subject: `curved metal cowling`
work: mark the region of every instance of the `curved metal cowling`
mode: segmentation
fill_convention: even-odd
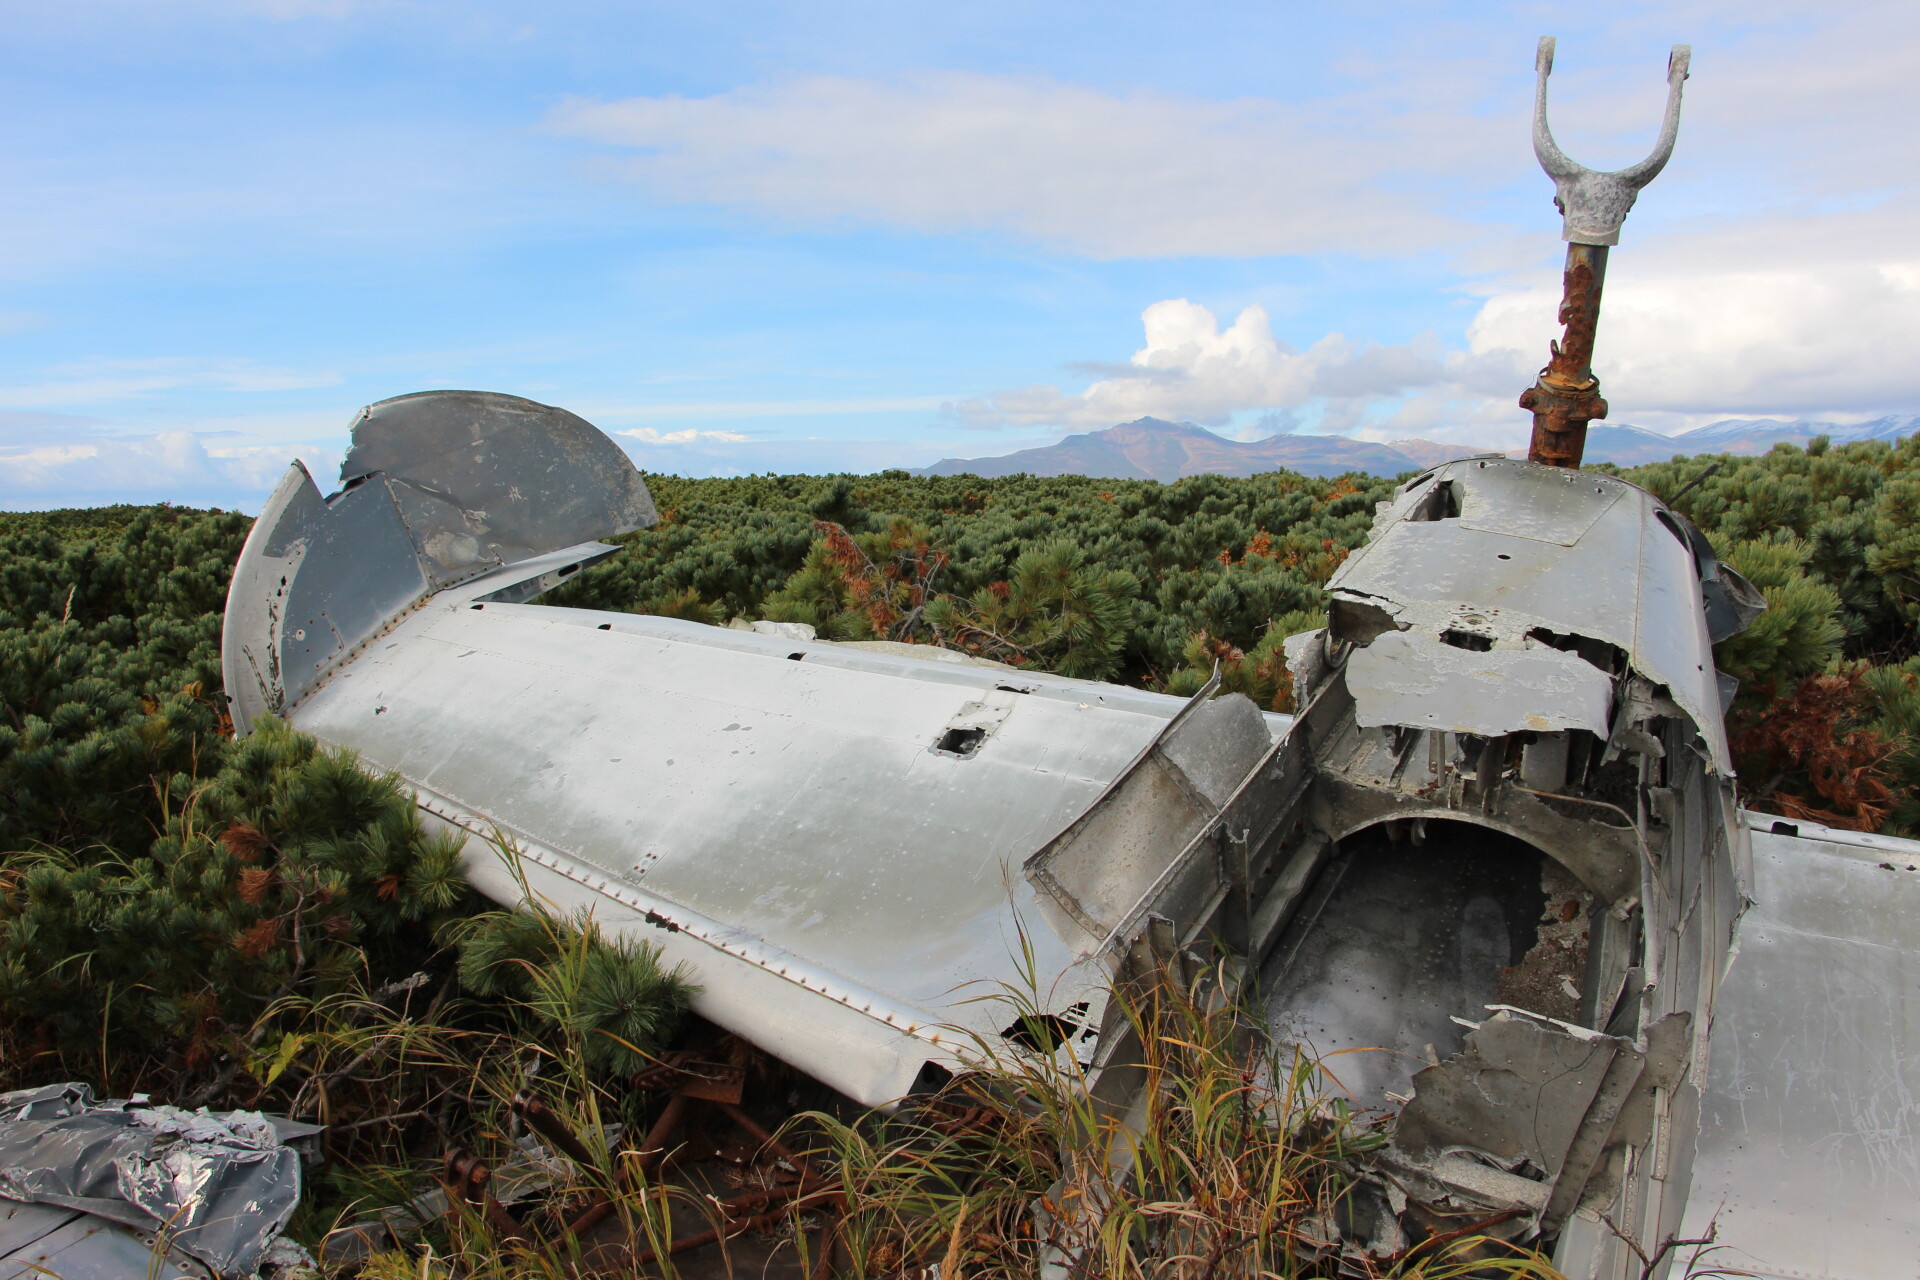
[[[1220,919],[1220,858],[1193,854],[1243,783],[1276,749],[1266,719],[1238,695],[1192,702],[1115,686],[868,651],[646,616],[525,604],[612,547],[579,540],[652,517],[643,486],[618,448],[581,420],[510,398],[437,393],[374,406],[357,435],[346,491],[324,501],[296,466],[247,541],[229,602],[226,668],[240,730],[264,710],[404,781],[432,819],[469,833],[468,873],[484,894],[514,904],[530,890],[564,914],[591,910],[610,934],[642,937],[693,972],[699,1013],[862,1102],[881,1105],[907,1093],[927,1063],[964,1061],[975,1038],[996,1044],[1016,1015],[993,995],[1025,988],[1075,1030],[1075,1049],[1094,1052],[1111,971],[1149,903],[1195,937]],[[457,423],[477,405],[510,429],[464,436]]]
[[[296,461],[268,500],[247,539],[230,588],[223,632],[223,668],[233,721],[242,734],[261,713],[285,713],[370,638],[433,591],[556,549],[649,526],[657,519],[646,485],[624,453],[592,425],[565,410],[497,392],[439,391],[397,397],[367,406],[356,417],[339,493],[324,499],[305,467]]]

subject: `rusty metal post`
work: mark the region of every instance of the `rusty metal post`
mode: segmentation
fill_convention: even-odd
[[[1540,40],[1536,61],[1537,81],[1533,129],[1534,153],[1556,186],[1555,205],[1563,214],[1563,239],[1569,241],[1558,321],[1563,327],[1562,337],[1551,344],[1551,357],[1534,386],[1523,393],[1518,404],[1535,415],[1528,460],[1548,466],[1575,468],[1581,465],[1588,424],[1608,414],[1591,366],[1608,257],[1639,191],[1661,171],[1669,159],[1677,133],[1682,87],[1690,71],[1690,46],[1674,45],[1668,67],[1669,93],[1661,132],[1652,153],[1639,164],[1614,172],[1594,172],[1569,160],[1554,142],[1547,121],[1547,87],[1556,41],[1546,36]]]
[[[1570,243],[1567,250],[1562,302],[1556,319],[1564,328],[1562,337],[1551,344],[1551,358],[1535,385],[1520,396],[1519,406],[1533,412],[1534,422],[1528,460],[1550,466],[1576,468],[1581,465],[1589,421],[1606,418],[1608,408],[1591,367],[1609,246]]]

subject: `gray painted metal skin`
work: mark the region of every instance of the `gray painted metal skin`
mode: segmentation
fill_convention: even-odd
[[[1920,844],[1747,813],[1752,827],[1752,901],[1738,927],[1737,947],[1716,1003],[1712,1051],[1706,1074],[1694,1186],[1680,1234],[1698,1239],[1713,1226],[1726,1249],[1705,1255],[1706,1263],[1766,1276],[1907,1280],[1920,1273],[1920,1016]]]
[[[1758,598],[1653,496],[1614,478],[1495,459],[1466,459],[1422,473],[1382,506],[1369,542],[1333,579],[1329,628],[1289,644],[1301,715],[1279,739],[1244,698],[1178,700],[1128,689],[646,617],[526,605],[612,547],[576,541],[434,588],[428,550],[470,503],[427,466],[408,482],[448,497],[444,509],[358,499],[381,475],[324,501],[296,468],[249,539],[230,599],[225,653],[240,727],[265,707],[412,786],[424,811],[471,834],[469,869],[483,892],[512,903],[526,890],[653,942],[694,970],[703,1014],[856,1098],[882,1104],[910,1090],[926,1063],[962,1064],[1013,1019],[987,995],[1037,979],[1041,1006],[1065,1019],[1096,1092],[1122,1114],[1138,1078],[1109,988],[1182,975],[1215,944],[1266,964],[1268,988],[1306,1021],[1346,997],[1296,970],[1358,832],[1447,820],[1505,832],[1565,866],[1595,901],[1576,1023],[1518,1010],[1447,1010],[1470,1024],[1411,1080],[1399,1138],[1370,1169],[1381,1211],[1348,1249],[1394,1252],[1409,1203],[1462,1224],[1511,1207],[1513,1237],[1550,1239],[1568,1276],[1639,1275],[1617,1229],[1652,1247],[1720,1206],[1721,1237],[1783,1276],[1876,1274],[1849,1250],[1899,1237],[1901,1218],[1829,1232],[1830,1253],[1810,1265],[1762,1228],[1769,1173],[1724,1152],[1809,1136],[1742,1109],[1742,1098],[1788,1089],[1808,1036],[1907,1053],[1905,1023],[1876,1042],[1851,1013],[1775,978],[1739,920],[1750,898],[1792,925],[1795,902],[1824,915],[1775,959],[1796,974],[1817,933],[1845,963],[1886,953],[1800,877],[1753,874],[1747,825],[1736,806],[1710,644],[1750,619]],[[1914,1147],[1903,1082],[1874,1077],[1862,1056],[1830,1052],[1826,1087],[1855,1096],[1814,1149],[1872,1152],[1885,1189],[1854,1212],[1906,1202]],[[359,620],[295,679],[247,687],[265,652],[292,667],[286,599]],[[1482,1107],[1504,1073],[1557,1081],[1557,1103]],[[355,456],[418,455],[376,436],[407,424],[371,414]],[[1474,920],[1425,921],[1473,946]],[[1731,1067],[1708,1046],[1749,1036]],[[411,570],[352,575],[354,557]]]
[[[126,1280],[139,1276],[151,1280],[210,1280],[214,1273],[193,1260],[165,1250],[154,1239],[115,1222],[62,1207],[0,1200],[0,1280]]]

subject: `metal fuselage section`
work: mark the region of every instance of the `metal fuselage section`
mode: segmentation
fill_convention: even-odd
[[[583,540],[650,521],[645,487],[606,438],[571,415],[506,396],[437,392],[378,404],[362,415],[343,493],[324,499],[297,466],[261,514],[236,571],[223,652],[239,730],[269,712],[401,779],[431,819],[467,832],[470,877],[496,900],[593,914],[604,930],[650,939],[700,985],[700,1013],[860,1101],[882,1105],[1017,1038],[1008,990],[1055,1017],[1097,1096],[1123,1115],[1140,1078],[1115,988],[1180,978],[1224,951],[1259,973],[1276,1030],[1319,1055],[1359,1049],[1333,1077],[1360,1105],[1396,1111],[1393,1142],[1366,1167],[1349,1250],[1388,1255],[1422,1231],[1496,1219],[1508,1238],[1551,1242],[1570,1276],[1638,1275],[1632,1248],[1697,1227],[1696,1145],[1717,1206],[1747,1225],[1765,1219],[1732,1151],[1792,1139],[1742,1112],[1741,1097],[1796,1078],[1779,1054],[1709,1059],[1715,1007],[1755,887],[1747,822],[1736,805],[1711,647],[1761,606],[1691,528],[1644,490],[1603,475],[1489,458],[1454,462],[1419,475],[1382,506],[1369,540],[1332,579],[1329,627],[1288,642],[1299,718],[1268,717],[1239,695],[1175,698],[1104,684],[638,616],[526,603],[616,548]],[[1867,941],[1793,941],[1815,891],[1772,869],[1773,964],[1824,946],[1855,963]],[[1738,1019],[1794,1044],[1834,1029],[1817,1017],[1787,1018],[1734,967]],[[1891,1174],[1874,1185],[1888,1205],[1919,1179],[1906,1112],[1894,1138],[1855,1136]],[[1539,941],[1569,944],[1529,995],[1497,998],[1541,957],[1507,940],[1546,901]],[[1858,850],[1811,830],[1834,902],[1860,892]],[[1875,1274],[1844,1260],[1803,1268],[1760,1232],[1749,1257],[1784,1274]],[[1912,951],[1869,951],[1894,973],[1920,973]],[[544,519],[526,494],[569,494],[566,510]],[[1891,1053],[1911,1055],[1906,1022],[1878,1033]]]

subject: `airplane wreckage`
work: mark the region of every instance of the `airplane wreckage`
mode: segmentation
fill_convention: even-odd
[[[971,1046],[1006,1034],[1004,1008],[971,997],[1033,978],[1092,1091],[1121,1115],[1141,1082],[1112,990],[1127,975],[1230,959],[1254,983],[1277,1035],[1318,1055],[1357,1047],[1332,1072],[1356,1104],[1394,1113],[1391,1144],[1371,1158],[1372,1216],[1356,1214],[1348,1248],[1390,1255],[1415,1209],[1544,1246],[1569,1277],[1640,1276],[1644,1265],[1627,1244],[1718,1234],[1714,1264],[1777,1277],[1912,1277],[1920,1263],[1920,876],[1920,844],[1778,820],[1739,808],[1712,645],[1744,628],[1764,603],[1676,510],[1633,483],[1578,469],[1587,421],[1606,414],[1590,366],[1605,260],[1634,197],[1671,152],[1688,56],[1674,50],[1665,123],[1653,156],[1627,171],[1596,174],[1566,160],[1545,126],[1551,41],[1541,42],[1534,143],[1566,219],[1565,334],[1524,405],[1536,414],[1530,458],[1470,457],[1419,473],[1381,505],[1369,539],[1331,578],[1327,627],[1288,642],[1298,716],[1274,716],[1213,683],[1189,700],[984,663],[928,646],[824,643],[789,625],[733,630],[660,617],[543,606],[535,598],[619,550],[598,540],[655,522],[647,486],[618,446],[574,414],[502,394],[429,391],[367,407],[331,498],[296,463],[254,524],[233,579],[223,633],[225,677],[237,733],[271,713],[410,786],[428,820],[467,832],[473,883],[505,904],[535,895],[652,942],[695,975],[703,1017],[860,1102],[881,1106],[967,1067]],[[515,873],[496,854],[503,836],[524,855]]]

